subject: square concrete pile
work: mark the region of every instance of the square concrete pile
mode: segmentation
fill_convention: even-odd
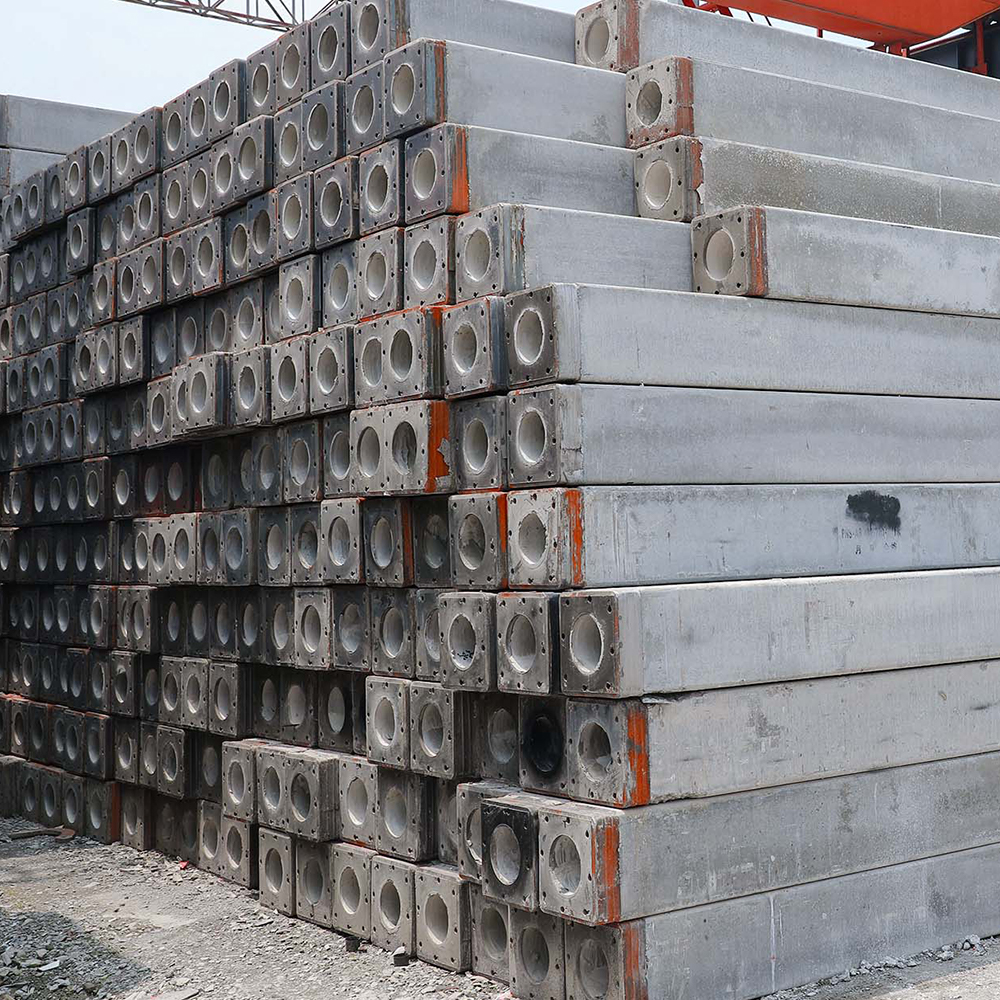
[[[746,1000],[1000,926],[992,888],[1000,871],[1000,436],[1000,177],[996,82],[652,0],[616,0],[566,15],[501,0],[346,0],[14,187],[0,202],[0,812],[177,857],[256,892],[264,905],[399,954],[496,979],[529,1000]],[[965,140],[960,166],[944,135]]]

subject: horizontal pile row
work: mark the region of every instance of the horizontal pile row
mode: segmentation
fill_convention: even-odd
[[[258,892],[265,905],[446,967],[495,977],[529,1000],[752,997],[998,925],[988,877],[1000,867],[996,781],[1000,758],[1000,550],[993,525],[1000,494],[997,238],[996,82],[649,0],[597,3],[573,17],[501,0],[347,0],[15,188],[0,203],[0,692],[0,810],[182,858]],[[928,129],[969,138],[962,178]]]

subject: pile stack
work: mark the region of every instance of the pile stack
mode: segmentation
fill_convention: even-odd
[[[65,159],[58,184],[32,177],[2,202],[0,333],[6,401],[0,541],[6,678],[0,674],[0,807],[179,857],[258,890],[265,905],[438,964],[494,977],[525,998],[753,997],[870,960],[1000,928],[990,889],[1000,858],[1000,619],[1000,551],[993,524],[1000,497],[1000,312],[996,82],[654,2],[623,0],[570,17],[499,0],[352,0]],[[962,179],[929,134],[964,136]]]

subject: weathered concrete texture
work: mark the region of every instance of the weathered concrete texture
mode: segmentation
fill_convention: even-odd
[[[995,432],[1000,420],[1000,401],[639,386],[578,384],[520,390],[508,396],[508,467],[512,486],[581,484],[928,482],[1000,482],[1000,443]]]
[[[553,805],[539,796],[539,889],[541,910],[593,925],[612,923],[1000,842],[1000,804],[994,791],[1000,774],[1000,754],[992,753],[714,797],[623,810],[571,802]],[[565,877],[579,863],[579,879]]]
[[[0,147],[64,154],[118,128],[134,116],[127,113],[9,95],[0,95]]]
[[[455,229],[455,270],[456,294],[459,300],[527,288],[550,282],[582,279],[592,283],[686,290],[691,288],[690,227],[683,223],[672,224],[623,216],[526,205],[499,204],[459,217]]]
[[[1000,747],[1000,660],[982,661],[697,693],[643,703],[648,735],[649,801],[723,794],[732,791],[985,752]]]
[[[444,122],[485,127],[624,147],[626,135],[625,80],[621,75],[587,67],[457,42],[433,42],[423,39],[395,52],[385,64],[387,95],[387,133],[393,135]],[[408,64],[418,84],[418,94],[406,114],[393,114],[392,82],[401,67]]]
[[[511,386],[556,382],[579,382],[990,398],[1000,398],[1000,353],[996,350],[1000,326],[995,320],[818,304],[591,285],[553,285],[510,295],[506,300],[507,357]]]
[[[560,597],[561,691],[588,696],[626,697],[763,683],[1000,657],[1000,572],[996,568],[674,585],[565,592]]]
[[[722,997],[745,1000],[841,972],[863,961],[881,961],[888,955],[914,953],[972,933],[985,937],[1000,929],[993,884],[1000,873],[1000,844],[972,850],[680,911],[614,927],[593,929],[570,924],[566,942],[566,955],[576,960],[585,953],[589,962],[567,961],[567,996],[588,996],[607,982],[604,996],[611,1000],[681,1000]]]
[[[376,60],[391,50],[421,38],[437,39],[442,38],[508,51],[568,62],[574,62],[574,15],[509,0],[493,0],[489,3],[470,4],[467,0],[422,0],[418,3],[398,3],[391,0],[377,0],[375,7],[379,15],[378,30],[371,35],[364,16],[366,5],[355,0],[353,33],[355,70]]]
[[[444,124],[406,140],[406,218],[409,223],[440,212],[442,204],[460,211],[476,210],[505,201],[633,216],[635,211],[629,151],[623,148],[484,128]]]
[[[990,79],[963,72],[900,60],[896,57],[767,26],[692,10],[682,5],[654,0],[607,0],[581,9],[577,15],[577,62],[623,71],[669,54],[718,60],[723,52],[744,67],[797,78],[989,117],[997,116],[996,87]],[[758,111],[755,121],[766,117]]]
[[[863,93],[856,88],[841,87],[728,65],[702,58],[690,59],[682,52],[644,65],[628,74],[626,95],[629,145],[640,146],[679,134],[744,142],[762,146],[998,183],[1000,168],[989,153],[996,148],[1000,129],[995,110],[989,118],[926,104]],[[962,134],[966,142],[959,164],[945,142],[928,141],[928,136]]]
[[[965,315],[1000,316],[1000,238],[782,209],[741,207],[695,220],[691,227],[696,291]]]
[[[715,213],[739,204],[757,204],[963,232],[1000,236],[1000,186],[971,180],[719,139],[678,136],[635,151],[636,210],[643,217],[687,222],[695,216]]]
[[[1000,564],[1000,539],[996,531],[996,506],[1000,501],[999,485],[860,485],[595,487],[518,490],[508,495],[508,538],[511,586],[544,589],[596,587],[988,566]]]

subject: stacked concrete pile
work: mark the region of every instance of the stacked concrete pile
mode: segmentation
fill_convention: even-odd
[[[34,819],[178,856],[258,891],[265,905],[446,967],[493,976],[526,998],[754,997],[872,960],[999,928],[990,886],[1000,864],[999,578],[995,511],[1000,500],[997,187],[995,82],[652,2],[597,5],[572,17],[501,1],[346,2],[63,161],[60,191],[34,176],[4,199],[0,332],[7,413],[0,432],[4,661],[0,690],[0,805]],[[965,136],[961,171],[933,135]]]

